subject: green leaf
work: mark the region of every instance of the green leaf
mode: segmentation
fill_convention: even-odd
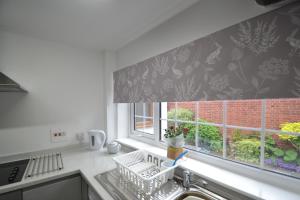
[[[266,143],[272,145],[276,144],[275,143],[275,140],[274,139],[269,137],[268,139],[267,137]]]
[[[285,156],[283,157],[284,161],[289,162],[295,161],[297,158],[298,154],[295,150],[291,149],[290,149],[285,152]]]
[[[280,157],[285,155],[283,154],[285,154],[283,150],[278,148],[273,148],[273,152],[275,156]]]

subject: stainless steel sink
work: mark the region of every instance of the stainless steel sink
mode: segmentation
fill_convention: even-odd
[[[116,170],[112,170],[107,172],[100,174],[95,177],[100,184],[106,189],[115,200],[127,200],[125,199],[132,200],[182,200],[188,197],[197,197],[203,200],[225,200],[225,199],[203,188],[196,185],[191,185],[190,189],[185,189],[182,185],[182,183],[177,180],[170,180],[159,189],[150,195],[145,194],[140,190],[135,187],[132,183],[121,178],[119,174]]]
[[[226,200],[226,199],[218,195],[207,190],[196,185],[191,185],[191,188],[190,188],[184,192],[175,197],[174,200],[183,200],[187,199],[204,200]],[[192,197],[194,198],[191,198]]]

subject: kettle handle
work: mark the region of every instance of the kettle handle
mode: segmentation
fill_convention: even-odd
[[[102,145],[101,143],[100,148],[103,148],[104,145],[106,140],[106,135],[104,131],[100,131],[99,133],[102,140]],[[99,142],[100,144],[100,141]]]

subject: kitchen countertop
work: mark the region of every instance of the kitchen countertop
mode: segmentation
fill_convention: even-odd
[[[0,194],[30,186],[74,174],[80,173],[91,187],[105,200],[114,200],[109,194],[98,182],[95,178],[96,175],[115,168],[116,166],[112,158],[125,152],[120,152],[117,154],[108,154],[105,148],[99,151],[89,151],[86,147],[80,146],[74,146],[72,147],[43,151],[41,152],[48,152],[58,151],[62,152],[64,165],[64,169],[60,171],[54,172],[23,180],[21,182],[15,183],[0,187]],[[182,162],[182,167],[188,169],[197,174],[203,177],[239,192],[259,199],[278,200],[286,199],[291,200],[300,200],[300,192],[286,190],[279,187],[249,178],[199,161],[192,159],[186,158],[184,162]],[[166,155],[166,150],[129,139],[117,140],[124,145],[137,149],[145,149],[153,153],[161,155]],[[26,158],[28,158],[28,154],[19,155],[0,158],[0,163]]]
[[[300,200],[300,193],[299,189],[300,180],[295,180],[296,189],[292,190],[287,190],[286,188],[282,188],[276,185],[274,185],[253,179],[253,178],[248,177],[208,164],[194,159],[186,158],[185,157],[185,161],[181,163],[181,167],[189,170],[198,175],[211,181],[219,184],[223,186],[231,189],[240,193],[256,199],[277,200],[284,200],[282,199],[291,200]],[[128,138],[118,139],[117,141],[125,145],[138,149],[144,149],[148,151],[159,155],[166,156],[166,150]]]
[[[49,150],[41,151],[42,152],[62,152],[63,159],[64,169],[59,171],[45,174],[30,178],[24,179],[19,182],[3,186],[0,186],[0,194],[30,186],[41,183],[71,175],[76,174],[81,174],[85,180],[103,199],[108,200],[114,200],[101,185],[97,181],[94,177],[99,174],[112,169],[116,167],[116,166],[112,158],[125,152],[120,152],[117,154],[108,154],[106,148],[99,151],[90,151],[84,146],[75,145],[77,146],[68,147],[60,149]],[[0,163],[27,158],[28,154],[27,154],[20,155],[5,157],[0,158]],[[29,155],[39,155],[39,153],[37,152]]]

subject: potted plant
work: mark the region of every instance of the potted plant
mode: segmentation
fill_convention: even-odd
[[[184,143],[185,136],[188,134],[189,130],[190,129],[180,126],[177,127],[171,126],[167,129],[165,129],[165,133],[164,135],[166,142],[168,146],[167,157],[174,160],[179,154],[183,152]]]

